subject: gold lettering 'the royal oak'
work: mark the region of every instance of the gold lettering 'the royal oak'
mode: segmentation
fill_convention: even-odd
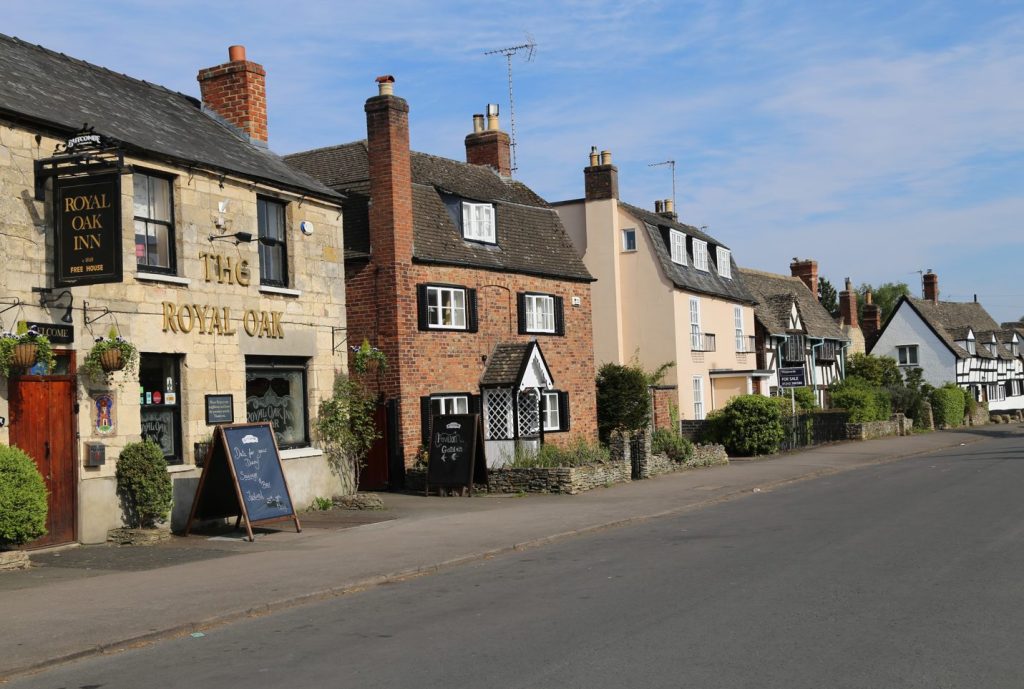
[[[179,305],[166,301],[162,303],[163,325],[163,332],[190,333],[194,330],[200,334],[236,335],[237,331],[232,325],[230,307],[218,307],[210,305],[190,304]],[[282,320],[283,311],[259,311],[248,309],[243,313],[242,322],[245,332],[251,337],[283,339],[284,335]]]
[[[66,213],[73,212],[79,212],[89,210],[102,210],[112,207],[108,201],[106,193],[101,194],[69,196],[64,198],[64,210]]]

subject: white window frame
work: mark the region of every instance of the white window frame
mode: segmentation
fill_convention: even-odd
[[[692,241],[693,245],[693,268],[707,272],[708,270],[708,259],[707,244],[705,241],[694,238]]]
[[[426,289],[427,295],[427,326],[431,329],[467,330],[467,320],[466,305],[467,297],[465,288],[445,287],[428,285]],[[443,317],[446,311],[451,313],[451,322],[446,324]],[[449,295],[449,305],[444,306],[443,295]],[[437,304],[432,306],[432,301]]]
[[[900,366],[913,366],[915,367],[919,365],[919,346],[915,344],[911,345],[901,345],[897,346],[897,361]]]
[[[636,232],[635,228],[626,228],[621,230],[622,242],[622,251],[627,252],[633,252],[637,251],[636,236]]]
[[[704,408],[704,389],[702,376],[694,376],[692,379],[693,399],[694,407],[694,420],[704,420],[706,416]]]
[[[559,405],[559,395],[558,391],[543,391],[544,406],[543,427],[544,431],[561,431],[560,422],[561,411]]]
[[[746,340],[743,319],[742,307],[734,304],[734,320],[736,352],[741,353],[746,353]]]
[[[973,356],[977,354],[976,339],[970,336],[966,341],[966,346],[965,348],[969,354]]]
[[[690,297],[690,314],[691,336],[691,349],[694,351],[703,351],[703,346],[700,322],[700,301],[698,297]]]
[[[496,244],[495,213],[493,204],[462,201],[463,235],[465,239]]]
[[[731,269],[731,251],[722,247],[717,247],[717,267],[719,275],[722,277],[730,279],[732,278]]]
[[[469,398],[465,395],[430,395],[431,415],[464,414],[469,414]],[[435,409],[435,403],[440,407]]]
[[[670,239],[670,250],[672,262],[683,266],[687,266],[686,241],[686,235],[678,230],[670,229],[669,235]]]
[[[988,401],[1005,401],[1006,397],[1004,384],[1000,383],[988,383]]]
[[[527,332],[550,333],[555,333],[555,304],[553,295],[531,294],[524,294],[525,314],[525,326]]]

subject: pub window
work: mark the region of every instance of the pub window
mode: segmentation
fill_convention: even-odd
[[[135,247],[138,271],[154,272],[171,274],[175,272],[172,183],[170,179],[136,171],[133,175],[133,197],[135,237]]]
[[[309,445],[307,392],[306,387],[306,359],[289,357],[246,357],[246,409],[248,422],[271,422],[279,446],[283,448],[305,447]]]
[[[257,204],[260,274],[260,281],[262,285],[285,287],[288,281],[286,236],[285,231],[285,204],[263,197],[257,197]]]
[[[184,455],[182,450],[180,383],[180,356],[176,355],[141,353],[139,361],[141,435],[142,439],[152,441],[159,445],[168,464],[182,464]]]

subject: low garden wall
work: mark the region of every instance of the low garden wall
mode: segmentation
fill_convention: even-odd
[[[1008,410],[1004,411],[990,412],[989,419],[991,423],[1011,423],[1024,421],[1024,411],[1020,410]]]
[[[502,494],[534,493],[575,494],[631,480],[631,468],[629,460],[615,460],[606,463],[575,467],[488,468],[488,484],[474,484],[474,491]],[[425,490],[426,471],[422,469],[406,469],[405,489],[412,491],[421,491]]]
[[[859,423],[850,423],[846,424],[847,439],[852,440],[865,440],[890,436],[904,436],[912,434],[913,420],[898,412],[890,420]]]
[[[728,464],[728,457],[723,445],[694,445],[692,456],[685,462],[677,462],[670,459],[666,454],[651,454],[644,465],[643,478],[651,477],[693,468]]]

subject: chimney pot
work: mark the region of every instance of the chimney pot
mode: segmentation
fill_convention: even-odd
[[[375,80],[378,85],[378,95],[394,95],[394,90],[393,86],[396,79],[391,75],[383,75],[377,77]]]
[[[484,131],[484,114],[473,114],[473,132],[478,133]]]
[[[242,62],[246,61],[246,48],[242,45],[233,45],[229,47],[229,62]]]
[[[663,200],[655,200],[654,205],[655,213],[660,214],[664,212]]]
[[[486,127],[484,123],[484,115],[478,114],[474,116],[474,131],[465,137],[466,159],[468,163],[473,164],[490,166],[502,176],[510,176],[512,172],[511,165],[511,142],[508,134],[500,130],[498,115],[499,109],[498,104],[488,104],[486,108]]]
[[[599,163],[599,154],[598,150],[596,146],[592,146],[589,156],[590,164],[591,167],[596,167]]]
[[[611,162],[611,154],[606,149],[599,154],[596,146],[591,148],[590,157],[590,166],[584,169],[585,197],[586,201],[609,200],[618,200],[618,170]]]
[[[612,165],[612,157],[611,152],[607,150],[603,150],[601,153],[601,165]]]
[[[674,201],[670,199],[664,199],[663,206],[666,212],[674,214]]]
[[[497,104],[487,104],[487,131],[500,131],[499,116],[499,108]]]

